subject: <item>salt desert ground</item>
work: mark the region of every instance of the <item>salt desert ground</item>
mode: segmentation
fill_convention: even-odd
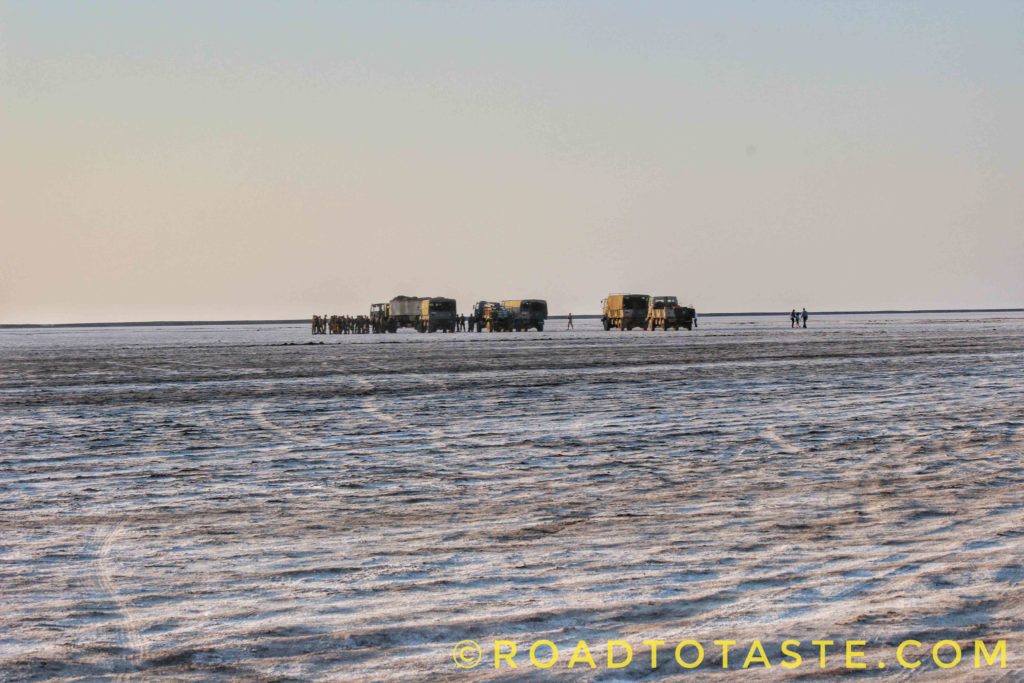
[[[637,661],[627,669],[517,670],[533,678],[809,680],[845,676],[838,651],[829,669],[721,671],[712,652],[703,668],[686,673],[670,662],[651,672],[642,639],[762,639],[771,654],[783,639],[865,639],[870,677],[958,680],[1024,680],[1024,314],[812,316],[809,330],[792,330],[785,318],[702,318],[699,331],[604,333],[589,319],[567,334],[556,319],[544,333],[311,337],[307,326],[281,325],[0,330],[0,677],[4,680],[288,680],[483,680],[509,676],[509,670],[455,668],[451,647],[463,639],[551,640],[562,646],[620,638],[637,645]],[[913,673],[895,667],[893,648],[907,638],[962,642],[967,663],[974,638],[1007,639],[1007,669],[939,668],[926,655]]]

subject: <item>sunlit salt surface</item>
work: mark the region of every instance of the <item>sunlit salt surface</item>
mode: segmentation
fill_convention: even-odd
[[[813,317],[808,330],[792,330],[784,318],[703,318],[697,332],[603,332],[589,319],[567,334],[555,319],[544,333],[311,337],[307,325],[7,330],[0,340],[0,679],[172,677],[177,680],[308,678],[356,680],[497,676],[493,670],[457,671],[450,648],[461,639],[629,640],[833,638],[870,640],[867,662],[886,657],[902,639],[1009,639],[1008,681],[1024,675],[1024,320],[1019,314]],[[644,665],[618,671],[574,671],[583,678],[650,678]],[[751,680],[822,676],[806,666],[792,673],[777,667]],[[921,668],[948,680],[977,671],[939,672],[926,656]]]

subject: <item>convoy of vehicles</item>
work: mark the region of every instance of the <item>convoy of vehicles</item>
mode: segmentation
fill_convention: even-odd
[[[376,333],[394,333],[403,328],[410,328],[426,333],[438,331],[453,332],[462,329],[493,332],[543,330],[548,314],[547,301],[539,299],[526,299],[476,302],[469,318],[457,313],[457,302],[453,299],[441,297],[420,297],[399,295],[385,303],[371,304],[369,317],[359,316],[367,330]],[[651,296],[643,294],[609,294],[602,302],[602,324],[605,329],[631,330],[637,328],[649,330],[690,329],[694,326],[696,315],[694,307],[680,305],[674,296]],[[334,316],[348,320],[347,316]],[[318,329],[314,322],[314,333]]]

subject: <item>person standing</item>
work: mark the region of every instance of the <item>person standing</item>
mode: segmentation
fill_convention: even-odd
[[[797,314],[795,310],[796,309],[792,309],[791,314],[791,328],[795,328],[797,325]]]
[[[567,330],[572,329],[574,329],[573,318],[571,311],[568,315],[567,320]]]
[[[805,330],[807,328],[807,324],[808,314],[805,307],[804,309],[803,307],[801,315],[803,325],[802,325]]]

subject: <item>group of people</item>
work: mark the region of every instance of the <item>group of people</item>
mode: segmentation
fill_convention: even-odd
[[[312,334],[368,334],[372,332],[383,332],[381,321],[375,322],[371,317],[363,315],[354,316],[332,315],[313,315],[311,320]],[[472,318],[463,314],[456,317],[456,331],[463,331],[472,330],[475,323]]]
[[[312,318],[312,334],[368,334],[371,330],[371,322],[368,316],[361,315],[357,316],[327,315],[321,316],[315,314]]]
[[[807,327],[808,314],[805,307],[800,314],[794,308],[791,312],[791,328],[797,328],[801,327],[801,321],[802,323],[802,329]]]

